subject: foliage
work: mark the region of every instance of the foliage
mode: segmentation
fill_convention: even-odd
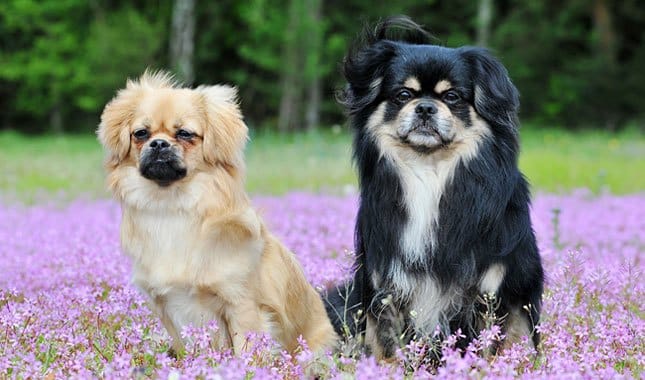
[[[123,82],[125,77],[133,77],[139,75],[144,68],[157,66],[160,51],[165,47],[164,42],[159,36],[164,35],[167,28],[165,20],[154,20],[149,18],[144,14],[132,8],[127,7],[113,12],[106,12],[91,23],[87,38],[85,42],[83,58],[85,62],[77,67],[74,77],[74,82],[78,87],[78,91],[73,102],[81,111],[92,112],[103,107],[108,100],[114,95],[114,84]],[[120,25],[119,29],[113,26]],[[113,69],[119,67],[118,71]]]
[[[124,6],[115,9],[101,8],[99,4],[73,0],[45,2],[27,0],[3,2],[0,6],[0,40],[4,46],[0,58],[0,92],[9,99],[3,111],[8,125],[23,130],[45,130],[48,125],[55,131],[72,130],[74,126],[79,127],[94,124],[99,111],[114,94],[115,86],[124,84],[126,77],[140,74],[142,70],[158,61],[158,54],[167,28],[165,20],[153,21],[151,17],[142,10]]]
[[[450,2],[407,0],[397,2],[296,0],[253,0],[246,2],[223,0],[197,3],[194,64],[197,83],[229,82],[239,86],[244,110],[250,125],[257,128],[277,126],[282,98],[289,92],[292,128],[304,128],[304,113],[313,108],[322,127],[345,122],[340,108],[334,101],[334,94],[343,84],[338,68],[346,48],[365,22],[395,14],[409,14],[437,36],[437,42],[449,46],[473,44],[477,39],[478,2],[459,0]],[[138,76],[146,67],[167,68],[172,3],[114,0],[110,2],[73,0],[49,1],[25,0],[5,0],[0,6],[0,127],[31,131],[67,131],[93,129],[103,106],[125,82],[126,77]],[[616,128],[630,122],[643,122],[642,100],[645,96],[645,10],[638,0],[612,1],[604,0],[590,1],[582,0],[530,2],[515,0],[493,0],[490,46],[503,60],[523,95],[523,118],[545,123],[578,127],[590,126]]]
[[[494,34],[493,46],[501,55],[522,94],[523,114],[545,123],[583,127],[591,124],[612,129],[630,120],[643,116],[643,107],[636,99],[645,95],[645,78],[635,65],[643,66],[643,49],[645,42],[643,27],[645,12],[642,7],[637,6],[638,1],[607,2],[607,8],[613,18],[614,36],[602,36],[594,16],[594,6],[605,1],[572,0],[567,2],[555,1],[529,2],[513,1],[507,6]],[[603,51],[601,44],[603,38],[611,38],[610,51]]]

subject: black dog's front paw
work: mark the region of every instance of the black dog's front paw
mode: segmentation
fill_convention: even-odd
[[[412,339],[414,332],[409,319],[405,317],[406,313],[394,304],[391,297],[387,297],[379,302],[373,302],[370,312],[367,319],[366,332],[366,339],[367,346],[373,355],[380,359],[393,359],[396,353],[396,350],[403,347]]]

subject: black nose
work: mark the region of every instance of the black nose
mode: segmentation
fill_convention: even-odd
[[[170,143],[168,141],[161,139],[156,139],[150,142],[150,147],[154,149],[163,150],[164,150],[170,147]]]
[[[433,103],[423,102],[425,103],[421,103],[416,106],[415,111],[424,120],[429,118],[431,114],[433,114],[437,113],[437,108]]]

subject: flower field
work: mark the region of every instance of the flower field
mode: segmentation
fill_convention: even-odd
[[[541,326],[542,342],[538,355],[520,344],[492,358],[484,359],[477,353],[500,334],[494,327],[462,355],[446,343],[441,368],[426,368],[421,360],[423,348],[412,344],[401,350],[398,362],[386,364],[359,355],[313,354],[305,346],[292,356],[279,350],[266,336],[249,336],[252,349],[238,357],[212,349],[208,337],[214,326],[184,330],[194,339],[183,358],[173,359],[166,354],[170,340],[158,321],[148,310],[143,299],[129,281],[130,262],[119,250],[119,206],[111,201],[40,202],[32,207],[9,201],[0,203],[0,378],[205,378],[237,379],[298,378],[315,375],[324,378],[497,378],[643,378],[645,365],[645,195],[592,195],[584,190],[565,195],[538,194],[534,201],[532,215],[547,275],[547,281]],[[320,288],[350,276],[352,257],[353,224],[357,205],[356,196],[333,196],[293,193],[282,196],[253,198],[271,229],[297,254],[310,281]]]

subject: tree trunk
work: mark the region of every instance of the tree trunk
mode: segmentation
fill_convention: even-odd
[[[492,0],[479,0],[479,4],[477,18],[477,43],[479,46],[486,47],[489,43],[491,27],[492,19],[493,7]]]
[[[600,93],[607,94],[612,94],[616,87],[616,82],[620,80],[620,76],[618,74],[616,41],[615,34],[613,29],[611,13],[607,0],[594,0],[593,5],[592,14],[595,37],[595,47],[597,59],[603,66],[603,75],[597,78],[597,88]],[[602,113],[606,130],[614,131],[618,126],[619,115],[616,105],[606,107],[606,111]]]
[[[320,80],[319,76],[315,76],[309,88],[307,101],[306,118],[306,129],[310,130],[314,129],[318,127],[320,122],[321,93],[322,89],[321,90]]]
[[[64,131],[63,124],[61,106],[61,102],[57,100],[50,112],[50,123],[51,131],[55,134],[63,134]]]
[[[194,49],[195,13],[195,0],[175,0],[172,15],[172,20],[170,40],[170,59],[171,67],[176,70],[178,76],[185,84],[190,85],[194,82],[194,71],[193,67]]]
[[[597,36],[597,52],[601,59],[609,65],[613,67],[616,62],[616,40],[613,28],[611,14],[607,0],[595,0],[593,6],[593,19],[594,29]]]
[[[299,26],[299,9],[298,4],[300,0],[291,0],[289,7],[289,17],[286,31],[285,31],[284,54],[284,63],[282,71],[282,84],[281,97],[278,121],[278,130],[282,132],[290,131],[298,128],[301,123],[300,110],[298,102],[301,92],[301,83],[300,78],[302,68],[298,68],[299,40],[298,32]]]
[[[321,19],[322,5],[322,0],[308,0],[307,3],[310,20],[310,24],[312,29],[311,43],[304,46],[308,46],[308,55],[315,58],[308,69],[308,85],[307,102],[305,118],[305,129],[310,130],[319,127],[322,90],[320,80],[321,73],[319,72],[320,62],[320,56],[322,48],[322,32],[320,23]]]

